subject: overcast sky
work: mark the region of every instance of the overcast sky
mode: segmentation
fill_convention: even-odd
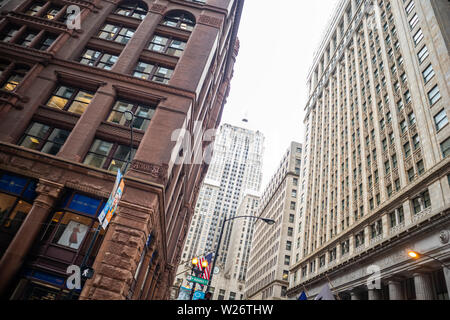
[[[291,141],[303,142],[304,136],[303,132],[304,108],[307,100],[306,79],[313,61],[314,53],[317,48],[338,0],[316,0],[312,1],[302,0],[246,0],[239,30],[240,50],[234,69],[234,77],[231,83],[231,91],[224,110],[222,122],[233,125],[261,131],[266,137],[264,158],[262,191],[277,168]],[[246,125],[241,121],[246,113],[249,121]]]

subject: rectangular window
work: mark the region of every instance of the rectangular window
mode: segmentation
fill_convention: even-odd
[[[428,96],[431,107],[432,106],[438,101],[441,97],[440,91],[437,85],[436,85],[428,92]]]
[[[421,63],[428,57],[429,53],[427,47],[428,46],[425,46],[419,51],[418,56],[419,63]]]
[[[446,158],[449,154],[450,156],[450,138],[447,138],[444,142],[440,144],[442,153],[444,158]]]
[[[415,45],[418,45],[420,43],[424,36],[423,35],[422,29],[419,29],[417,33],[415,34],[413,38]]]
[[[40,151],[47,154],[56,155],[59,151],[62,146],[65,142],[70,133],[69,131],[56,128],[37,122],[32,122],[21,139],[18,145],[35,150]]]
[[[125,112],[132,112],[135,116],[133,122],[133,128],[140,130],[146,130],[156,110],[154,106],[145,105],[140,103],[127,101],[123,100],[118,100],[114,105],[112,110],[107,120],[109,122],[129,127],[131,121],[126,120],[125,116]]]
[[[434,121],[436,126],[436,130],[438,131],[442,129],[444,126],[448,124],[448,120],[445,109],[443,109],[435,116],[434,117]]]
[[[422,72],[423,78],[425,83],[428,83],[430,79],[432,79],[434,77],[435,73],[433,68],[431,64]]]
[[[174,70],[166,67],[159,66],[155,64],[146,63],[146,62],[139,61],[134,71],[133,76],[143,79],[167,84],[172,76]]]
[[[167,36],[159,35],[158,34],[153,36],[148,49],[156,52],[163,53],[174,56],[180,57],[185,49],[186,45],[186,42],[181,40],[175,39],[171,37]]]
[[[91,49],[86,49],[80,59],[80,63],[87,65],[96,67],[107,70],[111,70],[113,66],[117,61],[118,60],[118,56],[108,53]]]
[[[417,133],[416,136],[415,134],[413,138],[412,138],[414,146],[414,150],[417,150],[420,146],[420,139]]]
[[[130,153],[130,146],[121,145],[117,143],[109,142],[98,139],[95,139],[88,153],[85,158],[84,163],[85,164],[99,168],[115,172],[119,169],[124,173],[129,159],[132,161],[134,157],[136,150],[135,148],[132,149],[131,158],[129,157]]]
[[[123,44],[127,44],[128,42],[134,34],[135,30],[134,29],[118,25],[114,25],[112,24],[106,23],[102,28],[98,34],[98,37],[105,40],[117,42]]]
[[[407,172],[409,181],[412,182],[414,179],[415,173],[413,168],[410,168]]]
[[[408,142],[404,144],[403,149],[404,147],[405,158],[408,158],[411,154],[411,152],[410,143]]]
[[[424,164],[423,160],[421,160],[415,165],[417,165],[418,175],[422,175],[423,174],[425,170],[424,168]]]
[[[407,15],[409,15],[414,8],[415,6],[414,0],[411,0],[405,9]]]
[[[82,114],[85,110],[91,101],[93,97],[94,93],[87,91],[71,87],[65,86],[59,86],[54,92],[46,104],[49,107],[55,108],[71,112],[78,114]]]
[[[417,13],[416,13],[409,21],[410,28],[412,29],[416,26],[419,21],[419,19]]]

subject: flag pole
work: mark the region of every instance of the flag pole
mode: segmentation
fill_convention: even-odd
[[[332,290],[334,291],[334,287],[333,287],[330,279],[329,278],[328,274],[325,274],[326,277],[329,283]],[[337,300],[341,300],[340,295],[339,297],[339,293],[336,292],[337,298]]]

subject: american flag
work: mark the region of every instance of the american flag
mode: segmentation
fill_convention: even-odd
[[[203,257],[199,258],[198,269],[203,273],[199,276],[202,278],[208,280],[210,279],[211,270],[211,266],[213,254],[211,253],[209,253],[209,254]],[[208,266],[205,268],[202,267],[202,262],[206,260],[208,262]]]

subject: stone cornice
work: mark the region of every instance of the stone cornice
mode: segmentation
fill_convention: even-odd
[[[12,144],[0,141],[0,169],[6,170],[37,179],[42,178],[42,173],[34,171],[27,167],[19,167],[9,162],[11,156],[23,159],[29,164],[36,163],[51,167],[52,171],[63,170],[71,172],[80,176],[88,176],[92,178],[97,178],[103,181],[110,181],[113,183],[115,179],[115,174],[106,170],[100,169],[58,157],[46,154]],[[137,178],[125,176],[126,181],[128,186],[146,191],[151,191],[156,193],[160,193],[165,189],[163,185]],[[72,188],[76,190],[84,191],[88,191],[103,197],[108,197],[109,193],[100,188],[99,189],[84,185],[77,180],[69,177],[65,181],[65,186]]]
[[[17,12],[11,11],[6,13],[2,13],[2,16],[13,22],[20,24],[36,24],[40,26],[40,29],[44,29],[49,31],[58,32],[58,33],[63,32],[70,33],[68,34],[73,35],[76,29],[68,29],[64,23],[39,17],[31,16]]]
[[[33,63],[39,63],[46,64],[53,58],[53,54],[45,51],[41,51],[33,48],[26,47],[11,43],[4,42],[0,42],[0,50],[3,58],[8,58],[9,56],[14,57],[18,57],[24,62]]]

